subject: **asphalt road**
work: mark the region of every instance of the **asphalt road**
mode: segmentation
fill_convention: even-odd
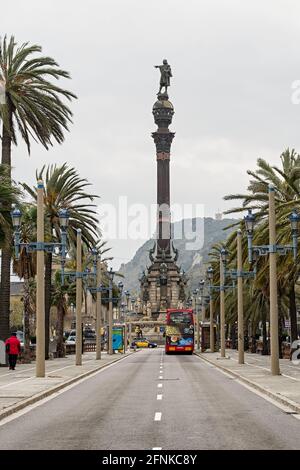
[[[7,423],[0,425],[0,449],[151,449],[156,448],[180,450],[185,449],[300,449],[300,421],[248,390],[231,378],[223,374],[195,356],[165,356],[162,349],[145,350],[130,356],[41,405]]]

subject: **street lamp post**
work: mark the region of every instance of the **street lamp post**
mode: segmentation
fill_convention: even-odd
[[[244,320],[243,297],[243,278],[254,278],[256,275],[256,269],[252,271],[243,271],[242,250],[242,233],[240,229],[237,232],[237,269],[236,273],[237,283],[238,305],[238,364],[244,364]],[[234,271],[232,274],[234,275]]]
[[[243,268],[242,255],[242,233],[240,229],[237,232],[237,283],[238,305],[238,360],[239,364],[244,364],[244,322],[243,301],[243,279],[242,272]]]
[[[200,350],[200,311],[198,307],[197,309],[197,303],[196,306],[196,313],[197,329],[197,349]],[[199,308],[199,305],[198,306]]]
[[[239,364],[244,364],[244,326],[243,303],[243,278],[254,278],[256,275],[256,268],[252,271],[243,271],[242,252],[242,233],[240,229],[237,232],[237,270],[226,271],[226,256],[224,262],[224,270],[225,274],[229,274],[233,280],[237,280],[237,293],[238,301],[237,299],[238,313],[238,360]]]
[[[203,278],[199,283],[200,298],[201,302],[201,317],[203,323],[205,319],[205,311],[204,294],[205,281]]]
[[[125,325],[126,335],[126,349],[127,351],[128,341],[130,346],[131,342],[131,324],[130,319],[128,324],[127,321]],[[123,293],[125,293],[126,301],[126,315],[129,315],[130,307],[130,292],[131,291],[127,290]]]
[[[113,279],[115,272],[112,271],[112,269],[108,272],[109,282],[109,297],[102,297],[102,292],[106,292],[107,288],[102,285],[102,269],[101,254],[96,247],[92,251],[92,253],[94,258],[93,262],[94,268],[94,273],[87,273],[87,276],[96,276],[96,285],[88,285],[87,288],[91,293],[96,293],[97,295],[96,325],[97,335],[96,359],[101,359],[101,341],[102,319],[102,301],[108,301],[109,305],[109,310],[111,314],[109,318],[110,324],[109,328],[112,332],[113,320],[112,311],[113,313],[112,302],[114,299],[119,301],[120,297],[116,298],[112,298],[112,285]],[[109,352],[110,343],[112,346],[112,338],[109,331],[108,354],[113,354]],[[120,284],[118,288],[121,288]],[[111,345],[111,351],[113,349]]]
[[[220,292],[220,325],[221,353],[221,357],[225,359],[225,290],[232,289],[236,286],[234,284],[230,285],[225,285],[226,266],[226,262],[227,250],[223,249],[220,252],[220,285],[212,285],[213,275],[213,268],[210,266],[207,270],[207,275],[209,282],[210,308],[210,345],[214,343],[214,339],[213,326],[213,305],[212,292],[215,291]]]
[[[270,288],[270,319],[271,341],[270,345],[271,349],[271,369],[272,375],[280,375],[279,356],[279,346],[278,323],[277,276],[277,264],[276,251],[270,249],[269,256],[269,266]],[[274,188],[270,186],[269,191],[269,244],[275,246],[276,244],[276,225],[275,202],[275,195]]]
[[[220,332],[221,346],[221,357],[225,359],[225,287],[224,283],[225,279],[225,265],[227,253],[227,251],[223,248],[220,253]]]
[[[113,354],[113,302],[113,280],[115,272],[111,268],[108,272],[109,282],[109,317],[108,326],[109,330],[108,345],[108,354],[111,355]]]
[[[97,284],[96,289],[97,287],[96,300],[96,360],[100,360],[101,358],[101,341],[102,319],[102,293],[101,284],[102,280],[101,263],[101,256],[97,254]]]
[[[199,283],[200,296],[201,316],[201,323],[204,324],[205,320],[205,316],[206,308],[209,302],[210,297],[206,295],[204,295],[205,281],[203,278]],[[199,330],[198,344],[202,343],[202,335],[200,335],[200,331]],[[198,347],[201,349],[201,346]]]
[[[275,200],[275,191],[273,185],[269,185],[269,245],[253,246],[252,243],[255,218],[250,208],[244,219],[248,238],[248,256],[250,264],[253,258],[253,254],[260,256],[264,256],[269,255],[269,272],[270,294],[270,327],[271,365],[271,371],[272,375],[280,375],[279,354],[278,319],[277,277],[277,254],[284,255],[292,251],[295,260],[297,255],[298,231],[298,224],[300,220],[299,214],[294,210],[289,218],[292,230],[292,245],[276,245],[276,223]]]
[[[109,302],[109,308],[108,327],[109,331],[108,338],[108,354],[113,354],[113,302],[115,299],[119,303],[121,296],[115,297],[117,298],[113,298],[113,278],[116,273],[111,269],[107,273],[109,281],[109,297],[102,297],[101,294],[102,291],[107,291],[106,287],[102,286],[101,281],[101,263],[100,254],[98,258],[98,255],[97,250],[94,248],[93,253],[98,259],[97,264],[97,286],[88,286],[87,289],[92,293],[97,293],[97,303],[99,311],[98,317],[99,333],[99,337],[101,334],[101,319],[102,301]],[[87,273],[87,276],[95,276],[96,272],[94,267],[94,273]],[[121,286],[119,282],[119,289],[121,292]],[[99,342],[97,339],[97,344]],[[94,265],[95,267],[95,260]]]
[[[37,267],[36,302],[36,335],[37,339],[36,346],[36,377],[45,377],[45,305],[44,262],[44,251],[43,247],[44,239],[44,193],[44,186],[42,181],[38,181],[37,184],[37,255]]]
[[[212,267],[207,268],[207,277],[209,281],[209,288],[210,308],[210,351],[214,353],[215,348],[214,329],[214,305],[212,293],[212,289],[213,271]]]
[[[128,290],[124,291],[124,292],[126,299],[126,306],[127,312],[129,312],[129,308],[130,296],[130,292],[131,291]]]
[[[76,257],[76,366],[82,365],[82,274],[82,245],[81,241],[82,237],[81,230],[77,228],[77,234]]]
[[[22,214],[18,208],[14,209],[11,214],[14,231],[14,237],[15,257],[19,260],[20,251],[23,247],[28,252],[37,252],[37,273],[36,314],[36,377],[45,377],[45,310],[44,287],[44,252],[49,252],[54,253],[57,248],[60,250],[62,270],[62,283],[63,281],[63,271],[66,255],[66,230],[69,219],[69,215],[67,209],[61,209],[58,214],[60,223],[61,235],[61,243],[44,243],[44,186],[42,180],[37,180],[37,242],[25,243],[21,242],[21,235],[20,231]]]
[[[197,306],[197,301],[198,289],[194,289],[193,292],[193,309],[196,319],[196,330],[197,348],[199,351],[200,347],[200,340],[199,342],[200,334],[199,316],[199,312]]]
[[[118,308],[118,319],[120,322],[121,318],[121,306],[122,298],[123,288],[124,286],[122,281],[121,280],[118,284],[119,295]]]
[[[82,300],[83,278],[88,281],[84,284],[84,288],[92,293],[96,293],[96,350],[96,359],[101,359],[101,324],[102,304],[101,293],[103,289],[101,285],[101,258],[97,248],[93,248],[91,252],[93,256],[93,272],[88,267],[82,272],[82,237],[81,230],[77,228],[76,263],[76,272],[66,272],[62,269],[62,276],[76,281],[76,355],[75,361],[76,365],[82,365],[83,341],[82,309]],[[91,277],[93,280],[92,285],[88,282]]]

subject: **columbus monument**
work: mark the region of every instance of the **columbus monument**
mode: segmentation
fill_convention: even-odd
[[[160,71],[159,90],[157,94],[157,100],[154,104],[152,112],[157,129],[152,135],[156,148],[157,172],[157,223],[155,240],[149,255],[151,264],[143,273],[140,279],[141,295],[147,316],[153,319],[163,319],[167,308],[178,308],[185,299],[185,291],[186,279],[177,264],[178,252],[175,248],[172,240],[170,206],[170,154],[171,146],[175,133],[169,130],[174,113],[174,107],[169,100],[168,89],[172,75],[171,67],[165,58],[162,65],[155,65]]]

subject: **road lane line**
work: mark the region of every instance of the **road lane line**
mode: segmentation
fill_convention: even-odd
[[[158,394],[157,396],[157,400],[162,400],[163,395],[162,394]]]
[[[160,447],[156,447],[152,448],[152,450],[162,450],[162,448]]]
[[[158,388],[162,388],[163,384],[161,383],[160,382],[157,386]]]
[[[154,421],[161,421],[162,413],[160,412],[156,412],[154,417]]]

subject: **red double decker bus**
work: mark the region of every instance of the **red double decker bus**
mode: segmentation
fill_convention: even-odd
[[[193,309],[167,309],[167,314],[165,336],[166,340],[165,347],[165,351],[167,355],[169,353],[184,352],[192,354],[194,349],[194,326]]]

